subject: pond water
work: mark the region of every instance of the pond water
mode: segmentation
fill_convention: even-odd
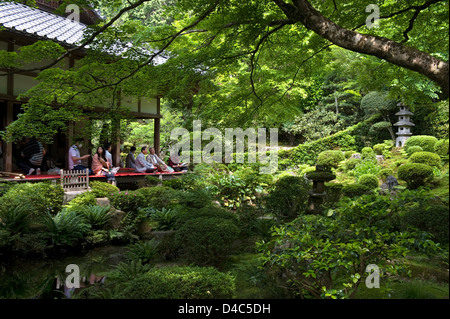
[[[106,246],[93,249],[83,254],[71,255],[65,255],[58,259],[30,260],[18,260],[4,264],[0,264],[0,299],[60,299],[71,298],[73,294],[77,294],[85,288],[93,284],[103,282],[107,280],[104,273],[113,269],[113,266],[126,259],[127,248],[124,246]],[[65,281],[72,272],[65,273],[67,265],[75,265],[79,267],[80,281],[80,288],[66,288]]]

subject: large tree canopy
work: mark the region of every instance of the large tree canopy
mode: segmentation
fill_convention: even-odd
[[[393,97],[405,100],[411,99],[411,92],[430,98],[448,98],[448,1],[431,0],[397,1],[377,1],[380,17],[378,28],[368,28],[366,21],[370,14],[365,9],[373,0],[334,1],[272,0],[248,1],[226,0],[182,0],[177,1],[131,0],[64,0],[86,7],[90,5],[101,10],[108,17],[93,28],[79,47],[66,50],[54,60],[59,61],[72,51],[90,45],[90,53],[82,66],[83,76],[76,68],[66,75],[42,72],[41,81],[56,81],[61,88],[61,78],[67,79],[67,85],[58,97],[58,103],[65,105],[83,96],[100,93],[113,95],[119,90],[132,94],[151,95],[156,91],[161,92],[184,108],[201,110],[204,115],[235,123],[234,118],[245,117],[247,122],[256,119],[267,122],[285,120],[298,110],[314,82],[309,80],[322,72],[331,61],[329,51],[337,46],[355,53],[345,59],[347,66],[373,90],[390,90]],[[129,61],[108,61],[100,51],[122,43],[125,47],[131,41],[140,50],[125,50],[119,55]],[[164,54],[171,57],[165,64],[156,67],[152,66],[156,57]],[[51,102],[55,100],[54,87],[47,85],[44,90],[52,93]],[[36,90],[41,104],[45,95],[43,90]],[[200,98],[193,100],[193,94],[199,94]]]

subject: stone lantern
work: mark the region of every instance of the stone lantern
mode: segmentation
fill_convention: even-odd
[[[401,102],[396,105],[400,107],[400,111],[394,114],[399,117],[399,121],[393,125],[399,128],[397,134],[396,143],[396,147],[403,147],[410,136],[412,136],[411,127],[416,126],[411,121],[410,117],[414,115],[414,113],[410,112],[408,107],[407,107]]]
[[[318,165],[316,167],[316,171],[306,173],[306,176],[308,179],[313,181],[313,186],[312,191],[309,192],[310,197],[308,205],[309,209],[308,210],[310,214],[322,214],[322,205],[326,196],[325,187],[325,183],[332,180],[337,177],[330,171],[324,170],[324,166]]]

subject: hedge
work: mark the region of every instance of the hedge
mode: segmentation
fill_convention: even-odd
[[[359,177],[358,184],[363,185],[369,188],[370,189],[376,189],[379,185],[379,181],[377,177],[375,175],[371,174],[365,174]]]
[[[358,131],[365,128],[380,117],[380,115],[374,115],[368,119],[335,134],[307,143],[302,144],[289,150],[281,150],[278,152],[279,160],[289,159],[292,165],[306,164],[311,165],[315,165],[319,153],[328,150],[339,148],[344,151],[353,150],[358,148],[357,136],[359,136]]]

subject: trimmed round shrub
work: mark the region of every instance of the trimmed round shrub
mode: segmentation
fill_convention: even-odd
[[[120,190],[117,186],[110,184],[106,182],[94,181],[93,181],[89,183],[91,188],[91,192],[95,195],[96,198],[107,197],[113,193],[117,192]]]
[[[201,266],[219,266],[223,264],[233,252],[233,242],[238,238],[239,232],[238,226],[232,221],[227,219],[216,217],[197,217],[186,221],[177,231],[176,235],[176,239],[180,246],[184,255],[187,260]]]
[[[209,207],[205,207],[198,209],[190,209],[186,211],[179,213],[177,219],[175,228],[177,229],[181,227],[184,223],[191,219],[202,217],[220,218],[232,221],[235,224],[238,220],[236,214],[235,214],[229,210],[220,207],[214,206]]]
[[[45,215],[47,213],[54,215],[61,211],[64,195],[64,189],[59,185],[54,185],[43,182],[41,183],[23,183],[17,184],[9,188],[6,192],[0,199],[0,211],[14,210],[19,207],[27,212],[32,216],[36,217]]]
[[[235,285],[234,278],[231,274],[223,273],[212,267],[177,266],[173,267],[155,268],[136,278],[121,285],[125,286],[119,294],[118,298],[133,299],[231,299],[234,295]]]
[[[444,157],[448,158],[449,154],[449,139],[442,139],[437,142],[436,143],[434,147],[434,152],[440,156],[444,158]]]
[[[310,183],[302,177],[292,176],[284,176],[277,181],[272,187],[267,197],[265,198],[266,202],[266,207],[269,212],[281,218],[294,219],[300,214],[306,211],[309,197],[309,192],[311,189]]]
[[[421,135],[417,135],[411,137],[406,141],[405,146],[406,151],[408,151],[409,147],[414,146],[418,146],[422,147],[423,151],[432,152],[434,151],[434,147],[436,143],[438,140],[437,138],[433,136]]]
[[[423,151],[425,152],[417,152],[411,155],[409,159],[411,163],[418,163],[425,164],[431,166],[433,166],[439,168],[441,167],[441,159],[439,155],[434,153]]]
[[[407,152],[408,157],[409,157],[413,154],[417,152],[421,152],[423,151],[422,147],[418,146],[412,146],[408,148],[406,152]]]
[[[340,162],[344,160],[345,160],[344,154],[340,151],[336,150],[327,150],[329,151],[324,151],[320,153],[319,154],[316,163],[316,165],[321,165],[325,167],[332,168],[337,168]]]
[[[361,163],[362,160],[357,158],[352,158],[347,161],[345,165],[347,170],[351,170],[355,168],[359,163]]]
[[[379,177],[384,181],[386,181],[386,180],[388,176],[392,176],[394,175],[394,171],[393,170],[389,168],[384,168],[386,169],[382,169],[379,173]]]
[[[347,160],[348,159],[355,153],[357,152],[354,151],[345,151],[344,156]]]
[[[347,185],[342,188],[342,192],[343,196],[345,196],[351,198],[358,196],[361,196],[370,192],[371,190],[370,188],[365,185],[354,183],[356,184],[353,184]]]
[[[363,185],[370,189],[376,189],[379,185],[379,181],[377,177],[375,175],[371,174],[365,174],[359,177],[358,184]]]
[[[369,147],[364,147],[361,151],[361,157],[363,160],[366,159],[375,159],[376,157],[376,155],[373,149]]]
[[[409,163],[399,167],[398,172],[398,178],[406,182],[409,189],[414,189],[425,185],[432,179],[433,175],[433,168],[428,165],[419,163]]]
[[[383,155],[383,153],[385,146],[384,144],[377,144],[373,146],[373,150],[376,154],[377,155]]]

